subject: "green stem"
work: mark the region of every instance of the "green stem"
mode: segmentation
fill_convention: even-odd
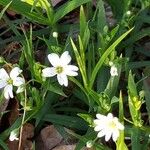
[[[21,124],[20,133],[19,141],[18,150],[21,150],[22,137],[23,127],[25,119],[26,114],[26,110],[27,98],[27,93],[25,88],[25,93],[24,91],[25,96],[24,109],[23,116]]]

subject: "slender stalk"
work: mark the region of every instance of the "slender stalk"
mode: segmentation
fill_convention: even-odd
[[[25,88],[25,93],[24,91],[25,97],[24,109],[23,116],[20,130],[20,134],[19,141],[18,150],[21,150],[22,139],[23,127],[25,119],[26,113],[26,109],[27,97],[27,93]]]

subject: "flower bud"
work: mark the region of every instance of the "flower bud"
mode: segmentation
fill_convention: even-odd
[[[93,145],[93,141],[91,140],[87,142],[86,145],[87,148],[91,148]]]
[[[0,63],[4,63],[5,59],[4,58],[0,56]]]
[[[58,32],[53,32],[53,34],[52,34],[54,38],[58,38]]]

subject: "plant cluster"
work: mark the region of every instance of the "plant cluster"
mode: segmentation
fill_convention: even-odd
[[[149,29],[150,19],[149,15],[150,5],[149,0],[104,0],[69,0],[58,6],[53,4],[52,0],[0,0],[0,4],[3,8],[0,14],[0,18],[4,23],[0,28],[3,32],[0,35],[0,43],[2,50],[0,60],[0,106],[7,100],[11,101],[17,100],[19,104],[19,110],[20,115],[9,128],[3,129],[0,134],[0,145],[4,150],[8,150],[7,145],[5,141],[9,138],[10,141],[18,140],[20,150],[23,128],[24,123],[30,122],[34,125],[36,134],[47,124],[54,124],[64,139],[70,135],[79,140],[76,146],[76,150],[80,150],[85,147],[100,150],[109,150],[113,149],[120,150],[127,150],[131,148],[138,150],[148,150],[150,139],[149,117],[150,113],[150,92],[149,77],[150,73],[149,48],[145,47],[149,44],[150,27]],[[72,13],[76,12],[80,14],[73,23],[67,23],[65,19]],[[111,12],[116,23],[110,22],[107,16],[107,8],[111,8]],[[5,48],[10,44],[18,42],[19,48]],[[19,17],[11,20],[9,14],[13,12]],[[0,112],[2,117],[10,111]],[[11,36],[7,36],[8,32]],[[69,132],[66,128],[70,129]]]

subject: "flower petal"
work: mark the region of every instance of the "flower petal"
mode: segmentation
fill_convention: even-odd
[[[56,71],[54,67],[48,67],[42,70],[42,76],[45,77],[51,77],[56,75]]]
[[[119,129],[118,131],[117,129],[113,131],[112,138],[114,142],[118,139],[119,135]]]
[[[73,65],[67,65],[65,68],[65,74],[69,76],[77,76],[79,74],[75,71],[78,71],[78,67]]]
[[[22,71],[19,67],[16,67],[12,69],[10,73],[11,80],[12,79],[13,79],[17,77]]]
[[[73,65],[67,65],[67,69],[70,70],[74,71],[78,71],[79,69],[77,66]]]
[[[79,74],[77,72],[73,71],[66,71],[65,74],[69,76],[77,76]]]
[[[13,79],[13,85],[16,86],[20,86],[24,84],[25,82],[25,80],[21,77],[17,77]]]
[[[12,85],[7,85],[4,89],[4,97],[7,99],[15,97],[13,95],[13,90],[12,92],[13,88]]]
[[[104,125],[101,121],[101,124],[97,125],[94,129],[95,131],[99,131],[105,128],[105,123]]]
[[[119,121],[117,125],[117,126],[119,130],[124,130],[124,125],[122,125]]]
[[[52,53],[48,55],[48,59],[49,61],[52,65],[52,66],[56,67],[57,66],[61,63],[60,60],[59,56],[57,54],[53,53]]]
[[[0,80],[0,89],[5,87],[7,85],[7,81],[3,80]]]
[[[66,51],[61,55],[60,59],[63,65],[65,65],[69,64],[71,60],[71,56],[70,56],[68,51]]]
[[[16,130],[11,131],[9,138],[10,141],[19,140],[18,135],[18,133],[19,135],[18,130],[14,129]]]
[[[102,120],[107,118],[106,117],[106,116],[100,114],[96,114],[96,116],[97,118]]]
[[[68,79],[66,75],[64,74],[57,74],[57,79],[60,85],[63,85],[67,87],[68,85]]]
[[[106,130],[102,130],[98,133],[97,137],[104,137],[102,136],[106,135]]]
[[[25,88],[22,84],[21,86],[19,86],[16,92],[17,94],[23,92]]]
[[[105,141],[107,141],[111,138],[112,132],[108,131],[105,136]]]
[[[4,68],[1,68],[0,71],[0,80],[8,80],[9,79],[9,75],[8,74]]]
[[[113,117],[112,113],[108,113],[107,118],[108,120],[112,120],[113,118]]]

